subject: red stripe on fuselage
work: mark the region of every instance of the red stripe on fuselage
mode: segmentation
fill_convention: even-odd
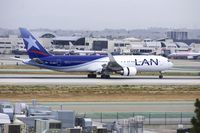
[[[42,55],[47,56],[49,55],[47,54],[46,54],[40,51],[35,50],[31,50],[31,52]]]

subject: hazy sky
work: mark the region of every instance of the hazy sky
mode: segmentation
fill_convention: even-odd
[[[35,28],[64,29],[70,29],[93,30],[99,30],[107,28],[118,29],[122,28],[129,29],[147,28],[154,27],[181,28],[200,28],[200,0],[0,0],[0,27],[5,28],[16,28],[20,27]]]

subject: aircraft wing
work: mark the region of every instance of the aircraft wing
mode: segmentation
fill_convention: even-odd
[[[117,63],[113,56],[109,53],[108,54],[109,60],[110,60],[106,66],[105,65],[103,69],[107,71],[118,71],[123,70],[123,67]]]
[[[22,61],[22,62],[27,60],[28,59],[24,59],[15,57],[10,57],[10,58],[15,60]]]

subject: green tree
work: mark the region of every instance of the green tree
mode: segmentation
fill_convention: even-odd
[[[196,101],[194,105],[195,105],[195,111],[194,111],[196,115],[197,116],[194,116],[191,120],[191,122],[193,126],[190,132],[191,133],[200,133],[200,100],[198,99],[196,99]]]

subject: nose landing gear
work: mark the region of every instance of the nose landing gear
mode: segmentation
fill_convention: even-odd
[[[160,70],[159,74],[160,72],[159,79],[163,79],[163,74]]]

